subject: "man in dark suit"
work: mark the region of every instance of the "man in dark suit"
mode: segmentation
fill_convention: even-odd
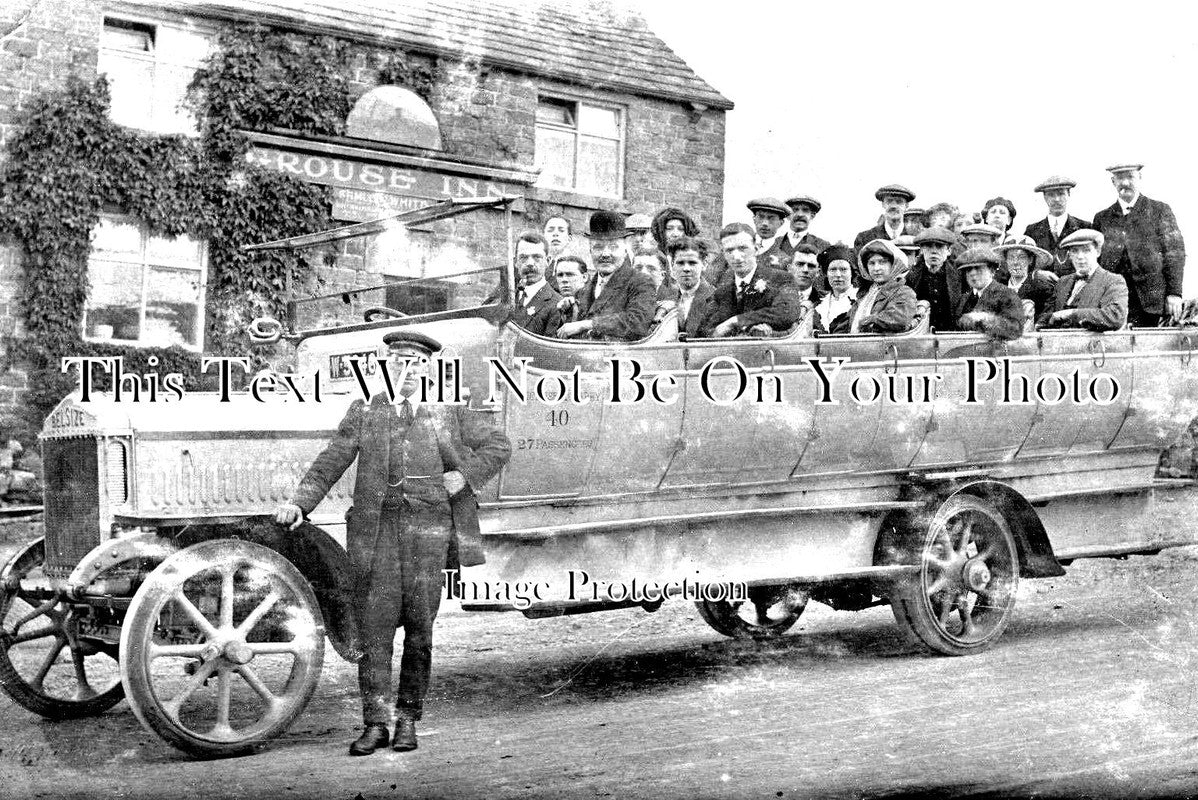
[[[890,184],[879,188],[875,193],[875,198],[881,203],[883,211],[883,220],[870,229],[861,232],[854,238],[854,250],[859,251],[866,244],[875,239],[894,240],[904,234],[904,214],[910,204],[915,198],[914,192],[902,185]]]
[[[578,321],[563,323],[558,329],[558,338],[587,338],[622,341],[635,341],[645,337],[653,320],[657,290],[649,277],[634,270],[631,266],[626,239],[629,235],[623,215],[603,210],[591,214],[587,236],[590,241],[591,256],[595,274],[577,295]]]
[[[690,237],[685,237],[670,244],[668,254],[671,264],[671,272],[678,290],[677,308],[679,316],[679,333],[687,338],[698,338],[701,334],[701,326],[713,303],[714,287],[703,278],[703,271],[708,252],[707,244],[703,240]]]
[[[558,309],[562,323],[578,321],[578,308],[577,297],[588,280],[588,266],[581,256],[567,254],[559,258],[555,272],[560,293],[562,298],[558,303]]]
[[[821,201],[809,195],[797,195],[786,200],[786,205],[790,210],[786,235],[777,237],[773,248],[759,255],[757,263],[773,268],[780,268],[793,254],[799,244],[806,243],[816,248],[816,253],[821,252],[830,245],[828,241],[810,232],[810,225],[822,208]],[[775,255],[778,259],[777,264],[772,260]]]
[[[1044,219],[1026,226],[1025,235],[1032,238],[1037,246],[1054,256],[1053,269],[1058,275],[1068,274],[1073,271],[1067,260],[1059,251],[1059,244],[1061,240],[1076,231],[1089,227],[1086,221],[1068,214],[1067,207],[1071,190],[1077,183],[1069,178],[1061,176],[1051,176],[1035,187],[1035,191],[1042,194],[1044,201],[1048,208],[1048,216]]]
[[[518,287],[510,320],[533,333],[544,336],[553,336],[562,321],[557,306],[563,297],[548,284],[545,273],[548,256],[548,244],[540,233],[529,231],[521,234],[516,244],[516,262]]]
[[[930,325],[934,331],[955,331],[959,314],[957,310],[963,294],[964,281],[954,261],[953,250],[959,240],[955,233],[945,228],[933,227],[920,232],[914,239],[920,250],[920,255],[906,276],[907,285],[914,290],[918,300],[928,301],[930,308]]]
[[[1124,277],[1109,272],[1100,266],[1100,254],[1105,246],[1103,233],[1090,229],[1082,229],[1063,239],[1059,246],[1066,251],[1075,272],[1060,279],[1057,285],[1054,310],[1045,312],[1037,321],[1037,327],[1081,327],[1098,331],[1112,331],[1122,329],[1128,320],[1128,290]]]
[[[716,288],[712,306],[702,326],[706,336],[723,337],[745,333],[755,326],[762,325],[775,332],[786,331],[800,318],[802,308],[795,294],[793,281],[787,272],[758,266],[753,230],[743,223],[732,223],[721,230],[720,241],[723,254],[732,271]]]
[[[786,236],[786,226],[792,210],[782,201],[772,197],[762,197],[750,200],[746,205],[753,216],[753,224],[757,237],[757,253],[760,261],[767,266],[779,268],[781,263],[781,251],[774,249],[780,240]],[[772,256],[765,255],[774,251]],[[770,258],[776,259],[771,263]]]
[[[1006,285],[1017,293],[1021,300],[1031,300],[1033,304],[1033,318],[1038,318],[1046,311],[1055,310],[1056,283],[1050,278],[1054,273],[1046,271],[1056,262],[1051,253],[1036,245],[1030,237],[1025,236],[1019,241],[998,246],[994,250],[1002,259],[1007,275]]]
[[[1180,315],[1182,307],[1182,289],[1185,260],[1184,241],[1171,208],[1168,204],[1145,197],[1139,191],[1141,164],[1120,164],[1108,168],[1118,195],[1116,203],[1098,213],[1094,219],[1093,228],[1103,234],[1105,242],[1100,258],[1101,267],[1125,278],[1128,284],[1129,320],[1134,327],[1151,327],[1159,325],[1162,317],[1170,321]]]
[[[804,242],[797,247],[786,268],[794,281],[796,289],[796,296],[799,301],[809,301],[813,306],[819,304],[825,294],[818,285],[821,274],[818,256],[820,251],[812,244]]]
[[[351,755],[366,755],[387,744],[393,706],[397,717],[392,749],[403,751],[417,748],[415,722],[420,719],[431,667],[432,630],[441,597],[442,577],[453,537],[450,497],[471,488],[479,489],[496,475],[511,455],[510,441],[491,421],[489,412],[423,402],[422,383],[428,378],[428,359],[441,348],[436,341],[417,331],[399,330],[383,338],[391,353],[388,372],[403,383],[394,399],[377,393],[368,405],[361,399],[354,401],[329,445],[316,457],[290,501],[277,508],[275,521],[295,529],[356,459],[358,465],[351,514],[347,514],[346,547],[354,576],[358,614],[365,654],[358,665],[365,731],[350,747]],[[395,633],[401,625],[405,631],[398,692],[392,689],[392,661]]]
[[[957,308],[958,318],[956,326],[959,331],[980,331],[995,339],[1009,340],[1019,338],[1022,334],[1025,317],[1022,303],[1015,291],[994,280],[994,273],[999,264],[999,257],[989,248],[974,248],[964,252],[958,261],[958,269],[964,274],[969,290],[960,300]]]

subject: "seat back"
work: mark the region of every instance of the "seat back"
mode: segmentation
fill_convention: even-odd
[[[1023,328],[1023,332],[1027,333],[1035,331],[1035,305],[1032,299],[1022,299],[1022,305],[1024,310],[1025,318]]]
[[[670,309],[649,335],[633,344],[652,344],[678,341],[679,329],[679,313],[677,308]]]

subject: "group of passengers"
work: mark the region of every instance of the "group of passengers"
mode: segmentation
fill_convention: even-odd
[[[1097,216],[1092,226],[1063,212],[1073,181],[1055,176],[1036,186],[1049,207],[1049,216],[1018,237],[1008,232],[1015,215],[1013,203],[1000,197],[988,202],[978,222],[941,203],[926,211],[909,208],[915,194],[897,183],[881,187],[875,195],[883,209],[877,225],[856,235],[853,246],[830,243],[810,233],[809,225],[822,206],[814,197],[758,198],[746,204],[755,224],[731,223],[719,230],[716,248],[699,236],[698,226],[684,210],[667,207],[654,216],[593,212],[585,232],[590,258],[570,251],[571,227],[564,217],[550,217],[542,232],[523,232],[516,245],[517,290],[511,319],[526,329],[545,336],[635,341],[664,323],[684,338],[802,334],[871,333],[894,334],[922,328],[933,331],[979,331],[997,339],[1014,339],[1033,327],[1081,327],[1100,331],[1121,329],[1129,320],[1129,300],[1133,324],[1152,325],[1181,316],[1180,285],[1185,250],[1175,223],[1157,247],[1136,215],[1171,213],[1166,205],[1140,196],[1136,185],[1141,164],[1109,168],[1120,200]],[[1116,246],[1104,250],[1106,237],[1100,227],[1110,231]],[[1145,262],[1158,279],[1141,281]]]

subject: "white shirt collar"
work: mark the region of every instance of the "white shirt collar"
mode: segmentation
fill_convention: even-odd
[[[531,285],[523,287],[524,295],[524,305],[527,306],[534,296],[548,283],[543,277],[541,280]]]
[[[747,287],[751,285],[754,279],[757,267],[755,266],[753,271],[743,279],[733,274],[734,280],[737,287],[743,285]]]
[[[809,233],[809,229],[800,234],[795,234],[792,229],[788,229],[786,234],[789,242],[792,246],[797,246]]]
[[[760,238],[757,247],[758,256],[771,248],[778,240],[781,235],[780,231],[773,236],[768,238]]]
[[[891,240],[897,238],[903,234],[904,225],[901,221],[896,230],[890,226],[889,222],[884,220],[883,225],[884,229]]]
[[[410,398],[408,397],[414,415],[421,404],[419,387]],[[393,405],[394,405],[398,414],[402,407],[405,397],[402,393],[397,391]]]
[[[1133,199],[1131,203],[1125,203],[1121,197],[1118,198],[1118,202],[1123,212],[1126,213],[1138,203],[1140,196],[1138,193]]]

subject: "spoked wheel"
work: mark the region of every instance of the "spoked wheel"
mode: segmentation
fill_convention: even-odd
[[[119,702],[124,697],[115,644],[87,635],[90,624],[96,621],[85,608],[78,609],[67,603],[50,588],[42,571],[45,555],[44,540],[37,540],[15,555],[0,573],[0,586],[4,587],[0,601],[0,685],[14,701],[33,712],[50,719],[69,719],[97,715]]]
[[[761,640],[781,636],[795,624],[805,608],[809,598],[807,593],[794,587],[778,586],[754,587],[748,591],[748,601],[702,600],[695,602],[701,617],[716,631],[732,638]]]
[[[324,651],[324,626],[313,591],[305,579],[289,561],[268,548],[238,539],[203,542],[172,555],[150,574],[132,601],[121,636],[121,675],[132,707],[141,722],[176,747],[200,757],[228,756],[251,751],[285,731],[305,707],[318,682]]]
[[[891,601],[897,621],[931,649],[947,655],[964,655],[984,650],[999,637],[1007,625],[1013,612],[1019,575],[1019,559],[1014,538],[1004,518],[990,503],[972,496],[956,495],[941,505],[929,527],[921,550],[919,575],[896,585]]]

